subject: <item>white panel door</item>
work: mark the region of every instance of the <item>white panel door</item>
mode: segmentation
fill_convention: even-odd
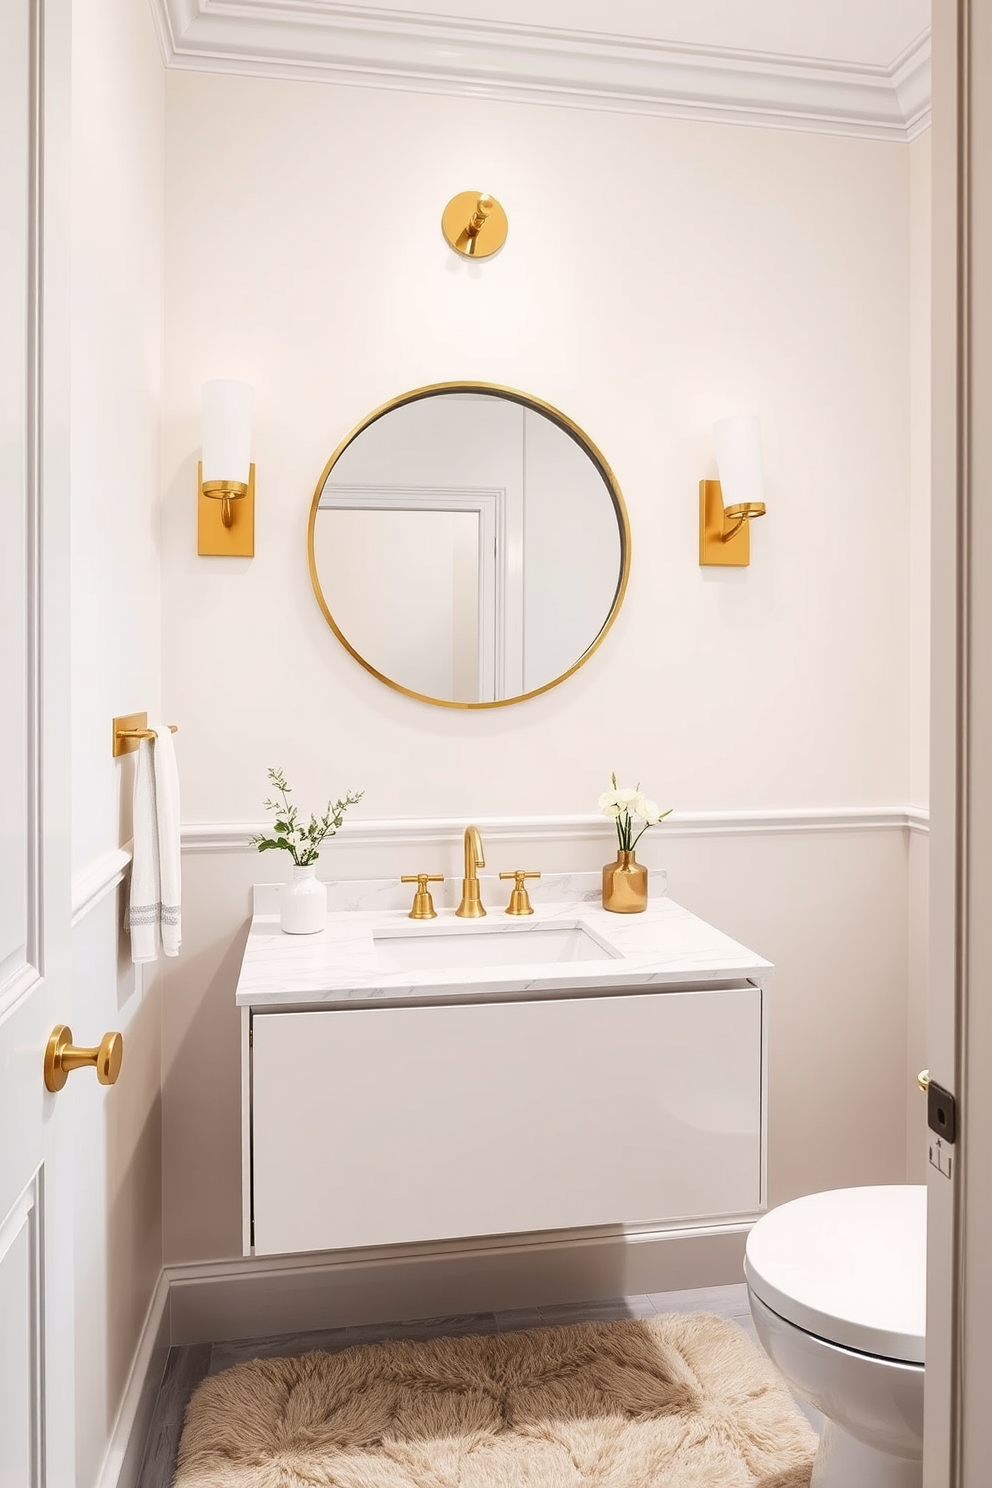
[[[370,1245],[465,1236],[736,1216],[759,1210],[761,1195],[761,992],[750,988],[422,1007],[259,1014],[253,1019],[253,1181],[256,1254]]]
[[[67,173],[69,131],[69,11],[65,0],[4,0],[0,7],[0,637],[0,1213],[0,1483],[5,1488],[73,1488],[72,1182],[67,1110],[43,1088],[43,1057],[50,1031],[69,1006],[68,704],[67,497],[68,444]]]

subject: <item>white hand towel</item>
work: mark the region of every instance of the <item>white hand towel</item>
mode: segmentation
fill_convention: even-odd
[[[178,956],[181,946],[181,851],[179,780],[173,735],[166,724],[154,724],[156,738],[152,741],[155,784],[160,889],[161,935],[164,954],[170,957]]]
[[[127,923],[130,931],[132,961],[138,963],[157,960],[160,917],[159,853],[152,740],[140,740],[135,763],[133,803],[133,844],[128,917]]]
[[[139,742],[135,768],[133,814],[133,853],[129,901],[128,925],[131,936],[131,956],[134,963],[155,961],[160,937],[165,955],[177,956],[181,943],[181,890],[178,774],[172,737],[167,725],[149,723],[157,737]]]

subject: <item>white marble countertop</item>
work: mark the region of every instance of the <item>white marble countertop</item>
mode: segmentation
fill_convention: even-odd
[[[435,899],[437,919],[413,922],[408,914],[411,890],[393,880],[330,883],[326,928],[308,936],[282,933],[278,913],[278,885],[257,885],[254,892],[255,907],[237,986],[237,1005],[262,1008],[340,1005],[514,995],[558,995],[573,989],[609,992],[628,988],[766,981],[773,965],[666,897],[664,873],[650,875],[649,905],[642,914],[617,914],[602,910],[599,874],[551,875],[532,887],[533,916],[516,918],[503,913],[509,886],[480,874],[486,919],[457,919],[448,884]],[[493,954],[485,965],[384,970],[374,937],[388,955],[391,937],[416,937],[418,941],[451,936],[487,936]],[[500,964],[497,936],[536,934],[577,927],[596,944],[598,959]]]

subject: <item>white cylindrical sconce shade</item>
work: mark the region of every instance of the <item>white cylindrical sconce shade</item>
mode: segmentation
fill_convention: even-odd
[[[745,503],[765,502],[764,481],[759,418],[755,416],[734,416],[717,421],[712,427],[722,497],[725,508]]]
[[[230,380],[214,380],[203,383],[201,439],[202,477],[205,482],[218,480],[248,483],[251,458],[251,434],[253,391],[252,385]]]

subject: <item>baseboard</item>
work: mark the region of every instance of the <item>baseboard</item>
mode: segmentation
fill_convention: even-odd
[[[321,1256],[241,1259],[168,1267],[172,1344],[213,1342],[364,1323],[464,1314],[740,1282],[748,1220],[699,1229],[577,1232],[571,1235],[529,1236]]]
[[[164,1267],[150,1302],[107,1451],[94,1488],[138,1488],[141,1463],[170,1346],[257,1337],[356,1324],[461,1314],[735,1283],[741,1281],[744,1247],[751,1220],[738,1220],[719,1225],[683,1229],[577,1232],[492,1238],[316,1256],[238,1259]]]
[[[139,1488],[138,1480],[142,1457],[159,1389],[164,1373],[170,1345],[170,1282],[165,1270],[160,1275],[147,1312],[105,1458],[98,1477],[96,1488]]]

